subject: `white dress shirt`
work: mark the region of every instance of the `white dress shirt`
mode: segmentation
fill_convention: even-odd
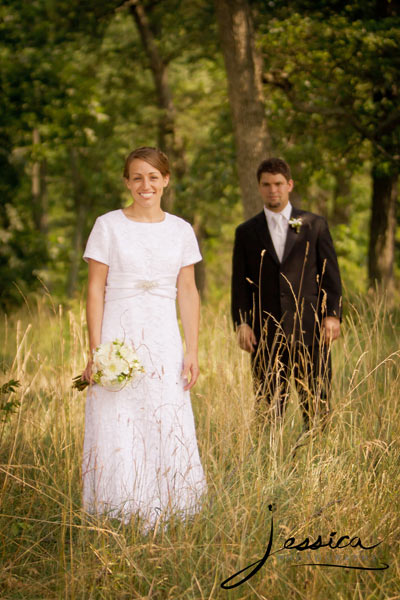
[[[264,210],[266,217],[269,230],[276,253],[280,262],[282,262],[290,218],[292,210],[292,204],[289,202],[282,211],[277,213],[270,210],[264,206]]]

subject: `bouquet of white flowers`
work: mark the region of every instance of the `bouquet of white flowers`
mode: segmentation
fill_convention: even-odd
[[[104,387],[113,391],[117,391],[121,389],[140,372],[144,372],[144,368],[140,363],[134,349],[117,339],[111,342],[100,344],[93,352],[93,359],[92,372],[94,382]],[[81,391],[90,384],[80,376],[73,378],[73,387]]]

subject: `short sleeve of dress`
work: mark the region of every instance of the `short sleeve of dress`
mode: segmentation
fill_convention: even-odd
[[[190,265],[201,261],[202,259],[197,240],[194,232],[192,227],[187,222],[184,232],[184,240],[182,260],[182,267]]]
[[[89,258],[105,264],[110,265],[109,250],[109,234],[107,228],[101,218],[97,218],[88,239],[84,253],[83,258],[87,263]]]

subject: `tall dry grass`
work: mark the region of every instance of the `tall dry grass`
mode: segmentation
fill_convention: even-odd
[[[116,521],[91,519],[81,511],[80,469],[84,422],[84,395],[71,391],[71,379],[84,365],[85,332],[82,306],[65,313],[46,299],[3,322],[2,380],[19,379],[22,385],[14,396],[21,402],[18,411],[1,426],[0,471],[1,599],[59,599],[242,599],[372,600],[400,598],[399,538],[400,431],[399,314],[387,311],[383,297],[361,300],[350,307],[344,323],[342,339],[334,346],[334,390],[332,419],[326,429],[302,436],[302,421],[294,393],[283,422],[260,427],[254,415],[248,357],[237,348],[226,309],[203,308],[201,336],[201,379],[192,394],[200,450],[209,488],[202,510],[190,522],[173,522],[166,528],[143,535],[135,524],[125,526]],[[288,537],[315,540],[320,533],[325,543],[331,533],[360,537],[364,546],[382,543],[371,551],[358,548],[278,551]],[[271,517],[275,520],[272,554],[254,577],[232,590],[221,589],[220,582],[262,557],[269,541]],[[374,567],[387,563],[390,568],[376,571],[298,565],[312,562]]]

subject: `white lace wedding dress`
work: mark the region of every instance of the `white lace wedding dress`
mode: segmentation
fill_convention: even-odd
[[[136,222],[126,217],[122,210],[115,210],[97,218],[87,243],[84,259],[92,258],[109,266],[102,326],[101,343],[119,338],[134,346],[145,371],[120,391],[109,391],[95,384],[87,392],[83,465],[83,505],[87,512],[119,517],[128,520],[132,514],[139,514],[149,526],[153,526],[159,516],[166,517],[173,513],[187,514],[198,510],[200,497],[207,487],[199,456],[189,391],[183,391],[184,383],[181,377],[183,353],[176,313],[176,279],[181,267],[198,262],[201,258],[194,233],[190,225],[180,218],[166,213],[164,221],[157,223]]]

